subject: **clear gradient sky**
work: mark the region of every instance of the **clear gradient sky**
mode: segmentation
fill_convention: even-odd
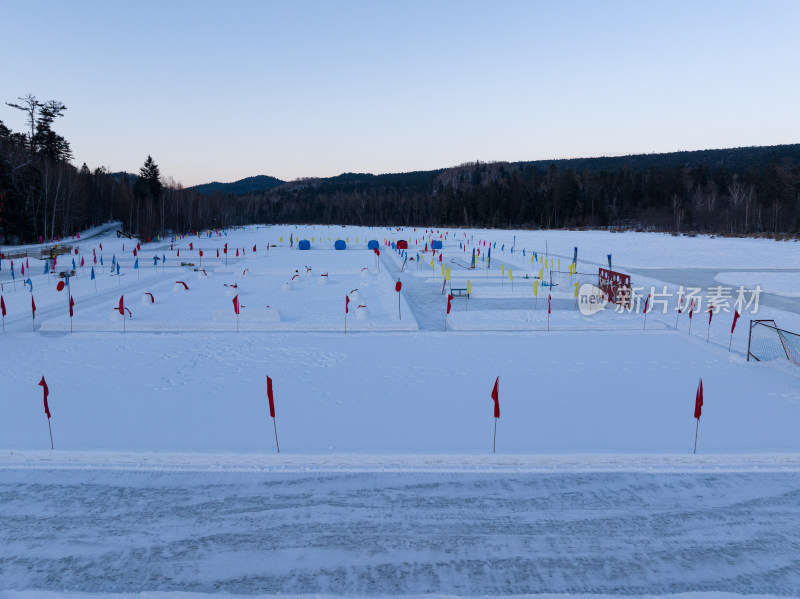
[[[470,161],[509,161],[657,152],[800,142],[800,0],[768,1],[637,0],[463,1],[246,1],[0,0],[0,53],[0,119],[17,132],[24,130],[24,114],[3,104],[31,92],[40,100],[58,99],[69,108],[54,128],[71,142],[75,164],[136,172],[150,153],[164,174],[187,186],[263,174],[285,179],[355,172],[399,172],[447,167]]]

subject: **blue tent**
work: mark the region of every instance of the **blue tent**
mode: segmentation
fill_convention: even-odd
[[[431,244],[431,248],[434,249],[441,250],[442,248],[442,241],[440,240],[432,240]]]
[[[311,246],[309,241],[307,240],[301,240],[298,244],[298,249],[301,250],[310,250]]]
[[[339,250],[345,250],[346,248],[346,244],[344,240],[338,239],[334,244],[334,249]]]
[[[369,241],[367,246],[369,250],[372,250],[379,249],[379,242],[376,240],[373,240]]]
[[[397,249],[397,248],[394,242],[391,243],[391,248],[393,249]]]

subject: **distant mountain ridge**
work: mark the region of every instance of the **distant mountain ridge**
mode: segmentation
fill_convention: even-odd
[[[432,180],[444,172],[464,169],[471,170],[480,164],[505,164],[511,167],[536,167],[545,170],[552,165],[559,169],[573,169],[584,172],[613,171],[624,169],[635,171],[645,171],[651,168],[695,167],[738,169],[763,166],[771,161],[780,162],[787,160],[800,163],[800,144],[773,145],[660,153],[556,159],[494,163],[466,163],[461,165],[423,171],[375,174],[346,172],[335,176],[322,178],[308,177],[289,182],[287,189],[316,188],[327,185],[348,186],[412,186]],[[198,185],[192,188],[205,195],[216,193],[235,196],[268,191],[288,183],[272,176],[258,175],[230,183],[215,182]]]
[[[206,195],[217,192],[224,194],[240,195],[268,190],[283,184],[285,181],[266,175],[259,175],[249,177],[230,183],[213,182],[199,185],[192,187],[200,193]]]

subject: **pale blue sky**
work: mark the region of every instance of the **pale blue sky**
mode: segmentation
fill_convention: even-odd
[[[670,151],[800,142],[800,0],[766,2],[682,1],[419,2],[251,1],[74,1],[0,0],[1,102],[31,93],[41,100],[59,99],[69,108],[55,128],[71,142],[76,164],[135,172],[150,153],[165,174],[187,185],[267,174],[288,180],[305,176],[329,176],[348,171],[381,173],[432,169],[477,160],[525,160]],[[24,130],[23,114],[0,103],[0,118],[14,130]]]

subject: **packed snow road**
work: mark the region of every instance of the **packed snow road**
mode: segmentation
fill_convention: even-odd
[[[465,595],[506,595],[532,593],[662,594],[713,591],[730,593],[792,595],[800,588],[800,468],[730,468],[712,463],[699,469],[575,469],[450,467],[402,468],[317,466],[310,468],[192,469],[103,465],[3,465],[0,469],[0,589],[98,593],[156,591],[250,594],[265,593],[373,595],[439,593]]]

